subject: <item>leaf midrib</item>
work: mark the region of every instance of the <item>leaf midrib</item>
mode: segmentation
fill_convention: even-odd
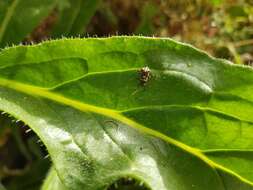
[[[126,72],[137,71],[140,69],[138,68],[133,68],[129,69],[120,69],[105,71],[95,71],[89,72],[83,75],[73,79],[65,81],[54,86],[48,87],[43,87],[43,89],[48,90],[54,90],[63,86],[86,78],[92,76],[108,74],[115,73],[121,73]],[[195,79],[200,83],[205,86],[206,91],[208,88],[208,93],[215,95],[219,95],[236,96],[236,97],[253,105],[253,102],[242,97],[241,96],[228,93],[221,92],[217,92],[212,88],[205,82],[194,75],[189,73],[185,73],[185,72],[179,70],[173,69],[166,70],[164,71],[160,69],[152,69],[153,71],[166,72],[166,73],[171,72],[176,74],[185,75]],[[235,115],[226,113],[219,110],[201,106],[192,106],[192,108],[193,108],[210,111],[218,113],[223,115],[228,116],[242,122],[246,122],[252,124],[253,124],[253,122],[248,120],[242,119]],[[127,110],[116,110],[118,111],[125,112],[130,110],[125,109]],[[40,64],[44,62],[48,62],[49,61],[43,61],[43,62],[39,62],[35,64]],[[168,105],[171,106],[185,106],[183,105]],[[158,106],[163,106],[161,105],[153,105],[149,107]],[[0,70],[9,67],[9,66],[6,67],[0,68]],[[66,59],[76,58],[78,57],[70,57],[72,58],[68,58]],[[143,108],[138,106],[137,110],[138,109]],[[131,108],[131,111],[135,109],[137,109],[135,108]],[[29,64],[20,64],[23,65],[31,65]],[[83,58],[79,58],[81,59],[88,60],[84,58]],[[15,65],[11,65],[10,67],[14,66]],[[54,59],[57,60],[59,59]]]
[[[200,151],[204,154],[213,153],[223,153],[221,152],[226,153],[224,152],[229,153],[245,153],[243,152],[253,153],[253,149],[205,149]]]
[[[233,175],[245,183],[253,186],[253,182],[252,182],[245,178],[239,175],[233,171],[211,160],[206,156],[199,150],[191,147],[185,144],[165,135],[159,132],[152,129],[146,127],[120,114],[120,113],[110,109],[104,108],[99,107],[79,102],[48,91],[45,89],[24,84],[9,80],[0,78],[0,86],[15,90],[32,96],[35,96],[47,99],[72,107],[81,111],[95,113],[109,117],[117,120],[129,126],[149,135],[156,137],[176,146],[185,151],[195,156],[203,161],[213,169],[219,169],[224,171]]]
[[[169,105],[152,105],[144,106],[136,108],[132,108],[120,110],[113,110],[114,112],[116,111],[122,113],[126,112],[135,111],[143,109],[148,109],[155,108],[153,109],[162,108],[170,108],[174,107],[183,108],[191,108],[203,111],[208,111],[212,112],[217,113],[220,115],[228,116],[229,117],[241,122],[245,122],[253,125],[253,121],[248,120],[239,118],[239,117],[233,114],[224,112],[223,111],[208,107],[196,105],[185,105],[175,104],[171,104]],[[116,73],[129,72],[135,71],[137,72],[139,68],[133,68],[129,69],[125,69],[109,71],[98,71],[100,72],[93,71],[79,77],[68,80],[61,83],[57,85],[50,87],[35,87],[41,90],[48,91],[52,91],[63,86],[86,78],[92,76],[93,76]],[[185,74],[190,77],[192,77],[196,79],[201,83],[205,85],[209,88],[211,89],[211,87],[209,86],[204,82],[200,80],[195,76],[188,73],[185,73],[181,71],[175,70],[168,70],[165,72],[175,72],[181,74]],[[226,93],[220,93],[213,91],[211,92],[214,96],[215,94],[220,95],[231,95],[235,96],[232,94]],[[242,97],[238,96],[235,97],[237,97],[243,100],[246,100]],[[253,106],[253,102],[247,100],[247,102],[251,103]],[[163,72],[162,70],[154,70],[157,71]],[[6,80],[10,81],[11,80],[5,79],[2,80]],[[33,87],[35,86],[30,85],[28,86]],[[108,108],[105,109],[109,110]]]

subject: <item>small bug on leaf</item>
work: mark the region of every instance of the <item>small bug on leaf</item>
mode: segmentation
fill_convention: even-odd
[[[145,67],[144,67],[139,70],[140,76],[140,78],[139,79],[142,86],[145,86],[151,77],[151,71],[149,67],[147,66]]]

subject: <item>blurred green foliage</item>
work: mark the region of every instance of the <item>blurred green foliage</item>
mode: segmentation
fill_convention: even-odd
[[[138,35],[168,37],[195,45],[199,48],[205,50],[216,57],[225,58],[230,60],[237,64],[253,65],[253,1],[251,0],[152,0],[100,0],[95,1],[90,4],[80,0],[70,3],[69,0],[61,0],[48,16],[43,18],[36,26],[31,33],[27,34],[21,42],[29,43],[34,42],[38,42],[47,38],[51,38],[65,36],[97,36],[126,35]],[[24,184],[21,189],[39,189],[39,185],[46,174],[49,164],[49,160],[44,160],[46,152],[37,142],[37,138],[35,134],[25,133],[28,128],[20,128],[24,125],[3,113],[0,117],[0,190],[4,189],[1,182],[9,189],[19,189],[23,177],[28,177],[32,179],[31,184]],[[7,3],[0,2],[0,20],[4,17],[4,13],[8,8],[2,5]],[[11,44],[11,41],[7,41],[6,44]],[[11,0],[6,1],[10,4]]]
[[[180,41],[187,42],[207,51],[211,54],[215,56],[228,59],[236,63],[251,65],[253,60],[252,54],[253,50],[253,1],[249,0],[184,0],[177,1],[165,0],[147,0],[143,1],[133,0],[108,0],[103,2],[88,28],[88,33],[92,35],[107,36],[109,35],[122,34],[130,35],[135,34],[164,37],[170,37]]]

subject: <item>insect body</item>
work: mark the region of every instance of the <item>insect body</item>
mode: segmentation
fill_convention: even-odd
[[[145,86],[151,77],[151,71],[147,65],[146,67],[144,67],[139,70],[140,76],[139,80],[140,80],[141,85]]]

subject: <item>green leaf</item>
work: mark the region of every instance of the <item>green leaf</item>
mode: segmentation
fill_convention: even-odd
[[[100,0],[80,0],[72,1],[70,0],[63,3],[59,1],[59,10],[58,20],[56,24],[52,33],[53,38],[54,37],[65,36],[74,36],[79,35],[84,33],[84,29],[88,24],[91,18],[95,12],[99,4]]]
[[[53,161],[54,167],[61,182],[67,189],[105,189],[119,179],[127,177],[135,178],[151,189],[168,190],[172,189],[185,190],[251,190],[253,186],[253,151],[252,105],[253,97],[251,92],[253,81],[253,72],[251,68],[235,65],[223,60],[215,59],[190,46],[167,39],[146,38],[138,37],[114,37],[106,39],[65,39],[47,42],[34,46],[23,46],[5,49],[0,53],[0,108],[26,123],[35,131],[45,144]],[[151,76],[144,85],[140,80],[140,69],[147,66],[151,69]]]
[[[42,190],[64,190],[66,189],[60,180],[54,168],[51,168],[47,176],[46,180],[45,180],[41,189]]]
[[[54,7],[57,0],[5,0],[0,2],[0,48],[5,46],[19,43],[40,23],[42,19],[46,17]]]
[[[248,15],[244,9],[244,6],[242,6],[236,5],[238,6],[233,6],[229,7],[229,9],[227,10],[230,16],[235,19],[237,17],[248,17]]]
[[[224,0],[211,0],[211,3],[216,6],[222,5],[223,1]]]

